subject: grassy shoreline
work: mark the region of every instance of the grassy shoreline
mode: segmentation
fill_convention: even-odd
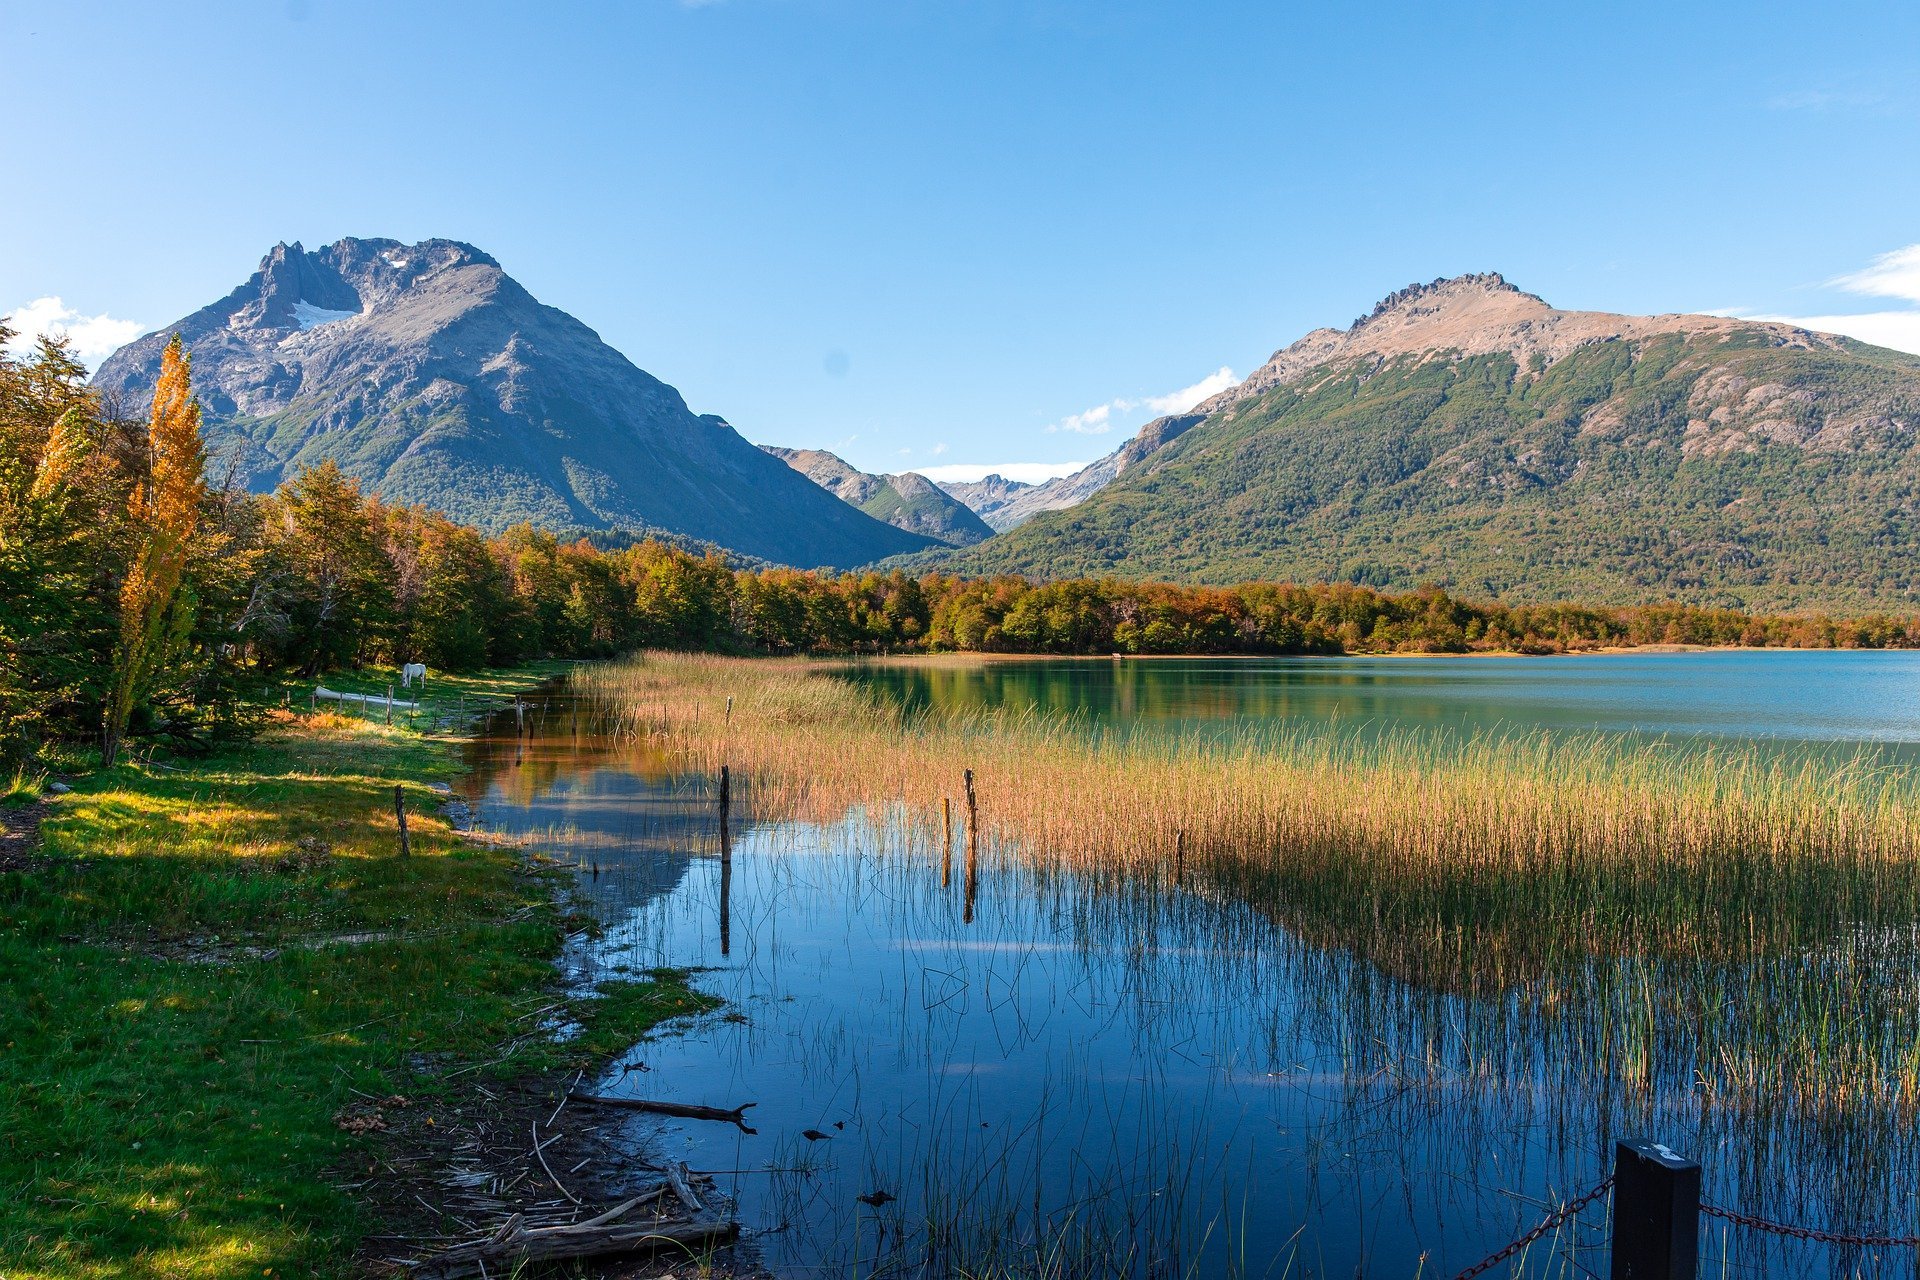
[[[361,1272],[355,1253],[379,1212],[339,1185],[342,1163],[379,1150],[380,1133],[351,1133],[336,1120],[360,1099],[408,1096],[421,1123],[453,1096],[449,1067],[485,1063],[463,1081],[554,1071],[635,1040],[650,1025],[706,1006],[673,975],[618,987],[572,1008],[589,1033],[564,1046],[528,1033],[530,1010],[555,1003],[553,960],[566,927],[551,878],[530,872],[514,851],[461,840],[437,814],[441,784],[459,771],[458,740],[349,716],[279,712],[259,740],[208,758],[132,761],[75,780],[73,792],[49,803],[37,856],[0,878],[0,1083],[0,1274],[11,1280],[108,1277],[346,1276]],[[435,681],[429,701],[472,705],[533,686],[562,668],[552,665]],[[398,858],[393,787],[406,795],[413,856]],[[385,690],[379,672],[328,686]]]

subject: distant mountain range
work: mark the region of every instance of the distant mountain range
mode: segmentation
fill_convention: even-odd
[[[1131,461],[1088,497],[937,562],[956,571],[1053,575],[1110,574],[1189,581],[1346,580],[1399,589],[1433,582],[1470,595],[1520,601],[1665,599],[1764,608],[1911,606],[1919,596],[1920,358],[1786,325],[1698,315],[1630,316],[1560,310],[1488,273],[1400,290],[1345,330],[1319,329],[1280,351],[1243,383],[1143,432]]]
[[[1318,329],[1279,351],[1248,379],[1181,414],[1156,420],[1114,452],[1074,474],[1032,486],[998,477],[938,485],[917,474],[868,475],[823,450],[760,449],[601,342],[584,324],[535,300],[482,251],[453,241],[344,240],[314,252],[281,244],[233,294],[109,357],[95,383],[135,404],[150,393],[166,336],[181,331],[193,353],[211,452],[262,490],[327,457],[391,501],[423,504],[492,531],[517,521],[619,536],[658,531],[777,563],[845,568],[881,561],[960,572],[1147,577],[1186,581],[1344,580],[1397,589],[1433,583],[1467,595],[1522,601],[1642,602],[1666,598],[1759,609],[1911,607],[1920,599],[1920,358],[1782,324],[1697,315],[1630,316],[1560,310],[1488,273],[1401,289],[1345,329]]]
[[[94,383],[136,405],[150,395],[167,336],[179,331],[192,353],[210,453],[255,489],[267,489],[326,458],[390,501],[427,506],[492,532],[522,520],[553,528],[674,532],[769,560],[801,566],[847,567],[940,544],[846,505],[748,442],[718,416],[693,414],[676,390],[635,366],[574,317],[538,302],[482,251],[460,242],[346,239],[309,253],[298,244],[275,246],[250,279],[225,298],[119,351],[102,363]]]
[[[918,473],[876,474],[861,472],[830,451],[801,450],[765,445],[761,447],[829,492],[876,519],[951,546],[967,546],[992,536],[995,530],[963,502]]]

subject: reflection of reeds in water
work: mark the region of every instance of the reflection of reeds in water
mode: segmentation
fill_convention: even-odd
[[[1546,736],[1358,735],[1298,730],[1259,735],[1097,738],[1071,721],[993,712],[912,717],[802,663],[657,656],[579,673],[576,686],[602,707],[601,727],[665,746],[698,773],[731,765],[741,803],[759,820],[831,821],[854,809],[887,812],[927,845],[938,845],[943,801],[959,792],[963,768],[976,773],[985,846],[1014,852],[1029,865],[1136,883],[1168,881],[1177,840],[1194,890],[1248,900],[1308,942],[1349,951],[1422,990],[1477,996],[1494,1056],[1502,1039],[1557,1027],[1560,1070],[1629,1090],[1674,1085],[1749,1120],[1796,1110],[1846,1130],[1911,1117],[1920,1101],[1920,986],[1910,928],[1920,917],[1920,823],[1905,773],[1838,757]]]

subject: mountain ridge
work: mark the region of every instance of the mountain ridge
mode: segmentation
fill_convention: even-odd
[[[847,507],[740,437],[722,417],[694,413],[674,388],[636,366],[575,317],[539,302],[489,255],[465,242],[435,238],[417,243],[347,237],[317,250],[276,244],[250,278],[223,298],[111,355],[94,375],[95,386],[134,402],[151,390],[166,337],[178,330],[192,353],[211,456],[231,463],[250,488],[265,489],[326,458],[391,502],[425,505],[490,532],[524,519],[548,527],[668,530],[777,563],[845,568],[936,544]]]
[[[1920,600],[1920,501],[1920,358],[1785,324],[1683,314],[1643,317],[1559,310],[1490,272],[1413,286],[1390,295],[1346,330],[1319,329],[1284,347],[1244,381],[1195,407],[1196,423],[1151,451],[1080,505],[1041,515],[984,545],[938,559],[954,571],[1142,577],[1209,582],[1259,579],[1352,581],[1395,590],[1434,584],[1509,601],[1674,599],[1742,607],[1851,607]]]
[[[760,449],[781,460],[829,492],[876,519],[951,546],[969,546],[993,535],[994,531],[971,508],[917,472],[881,474],[863,472],[829,451],[761,445]]]

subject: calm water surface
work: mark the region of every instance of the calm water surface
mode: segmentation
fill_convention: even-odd
[[[676,777],[647,752],[581,736],[562,697],[530,741],[504,732],[477,745],[469,790],[484,824],[529,835],[572,862],[607,933],[568,951],[570,978],[583,984],[665,965],[696,967],[727,1010],[634,1048],[594,1087],[607,1092],[751,1109],[752,1135],[724,1125],[621,1116],[636,1150],[714,1171],[763,1261],[788,1275],[940,1275],[962,1261],[1004,1264],[1010,1274],[1169,1276],[1453,1276],[1604,1175],[1613,1136],[1646,1132],[1703,1159],[1711,1197],[1796,1221],[1911,1226],[1912,1148],[1830,1157],[1792,1130],[1755,1135],[1675,1081],[1632,1096],[1560,1087],[1568,1063],[1503,1027],[1498,1004],[1413,988],[1346,956],[1309,947],[1255,907],[1211,894],[1034,874],[1013,851],[988,850],[971,920],[958,883],[941,884],[939,834],[857,812],[832,825],[738,823],[724,862],[706,782]],[[1030,662],[862,667],[855,675],[917,705],[1028,705],[1140,728],[1311,718],[1473,728],[1520,727],[1902,744],[1920,740],[1920,655],[1759,653],[1536,660]],[[1911,1275],[1914,1259],[1709,1235],[1706,1275]],[[1589,1213],[1535,1248],[1518,1275],[1604,1275],[1604,1213]]]
[[[912,706],[1028,708],[1123,726],[1175,727],[1296,721],[1473,731],[1521,730],[1596,731],[1779,741],[1920,743],[1920,651],[1734,651],[1527,658],[1397,657],[1372,658],[1083,659],[873,663],[849,667],[849,675]]]

